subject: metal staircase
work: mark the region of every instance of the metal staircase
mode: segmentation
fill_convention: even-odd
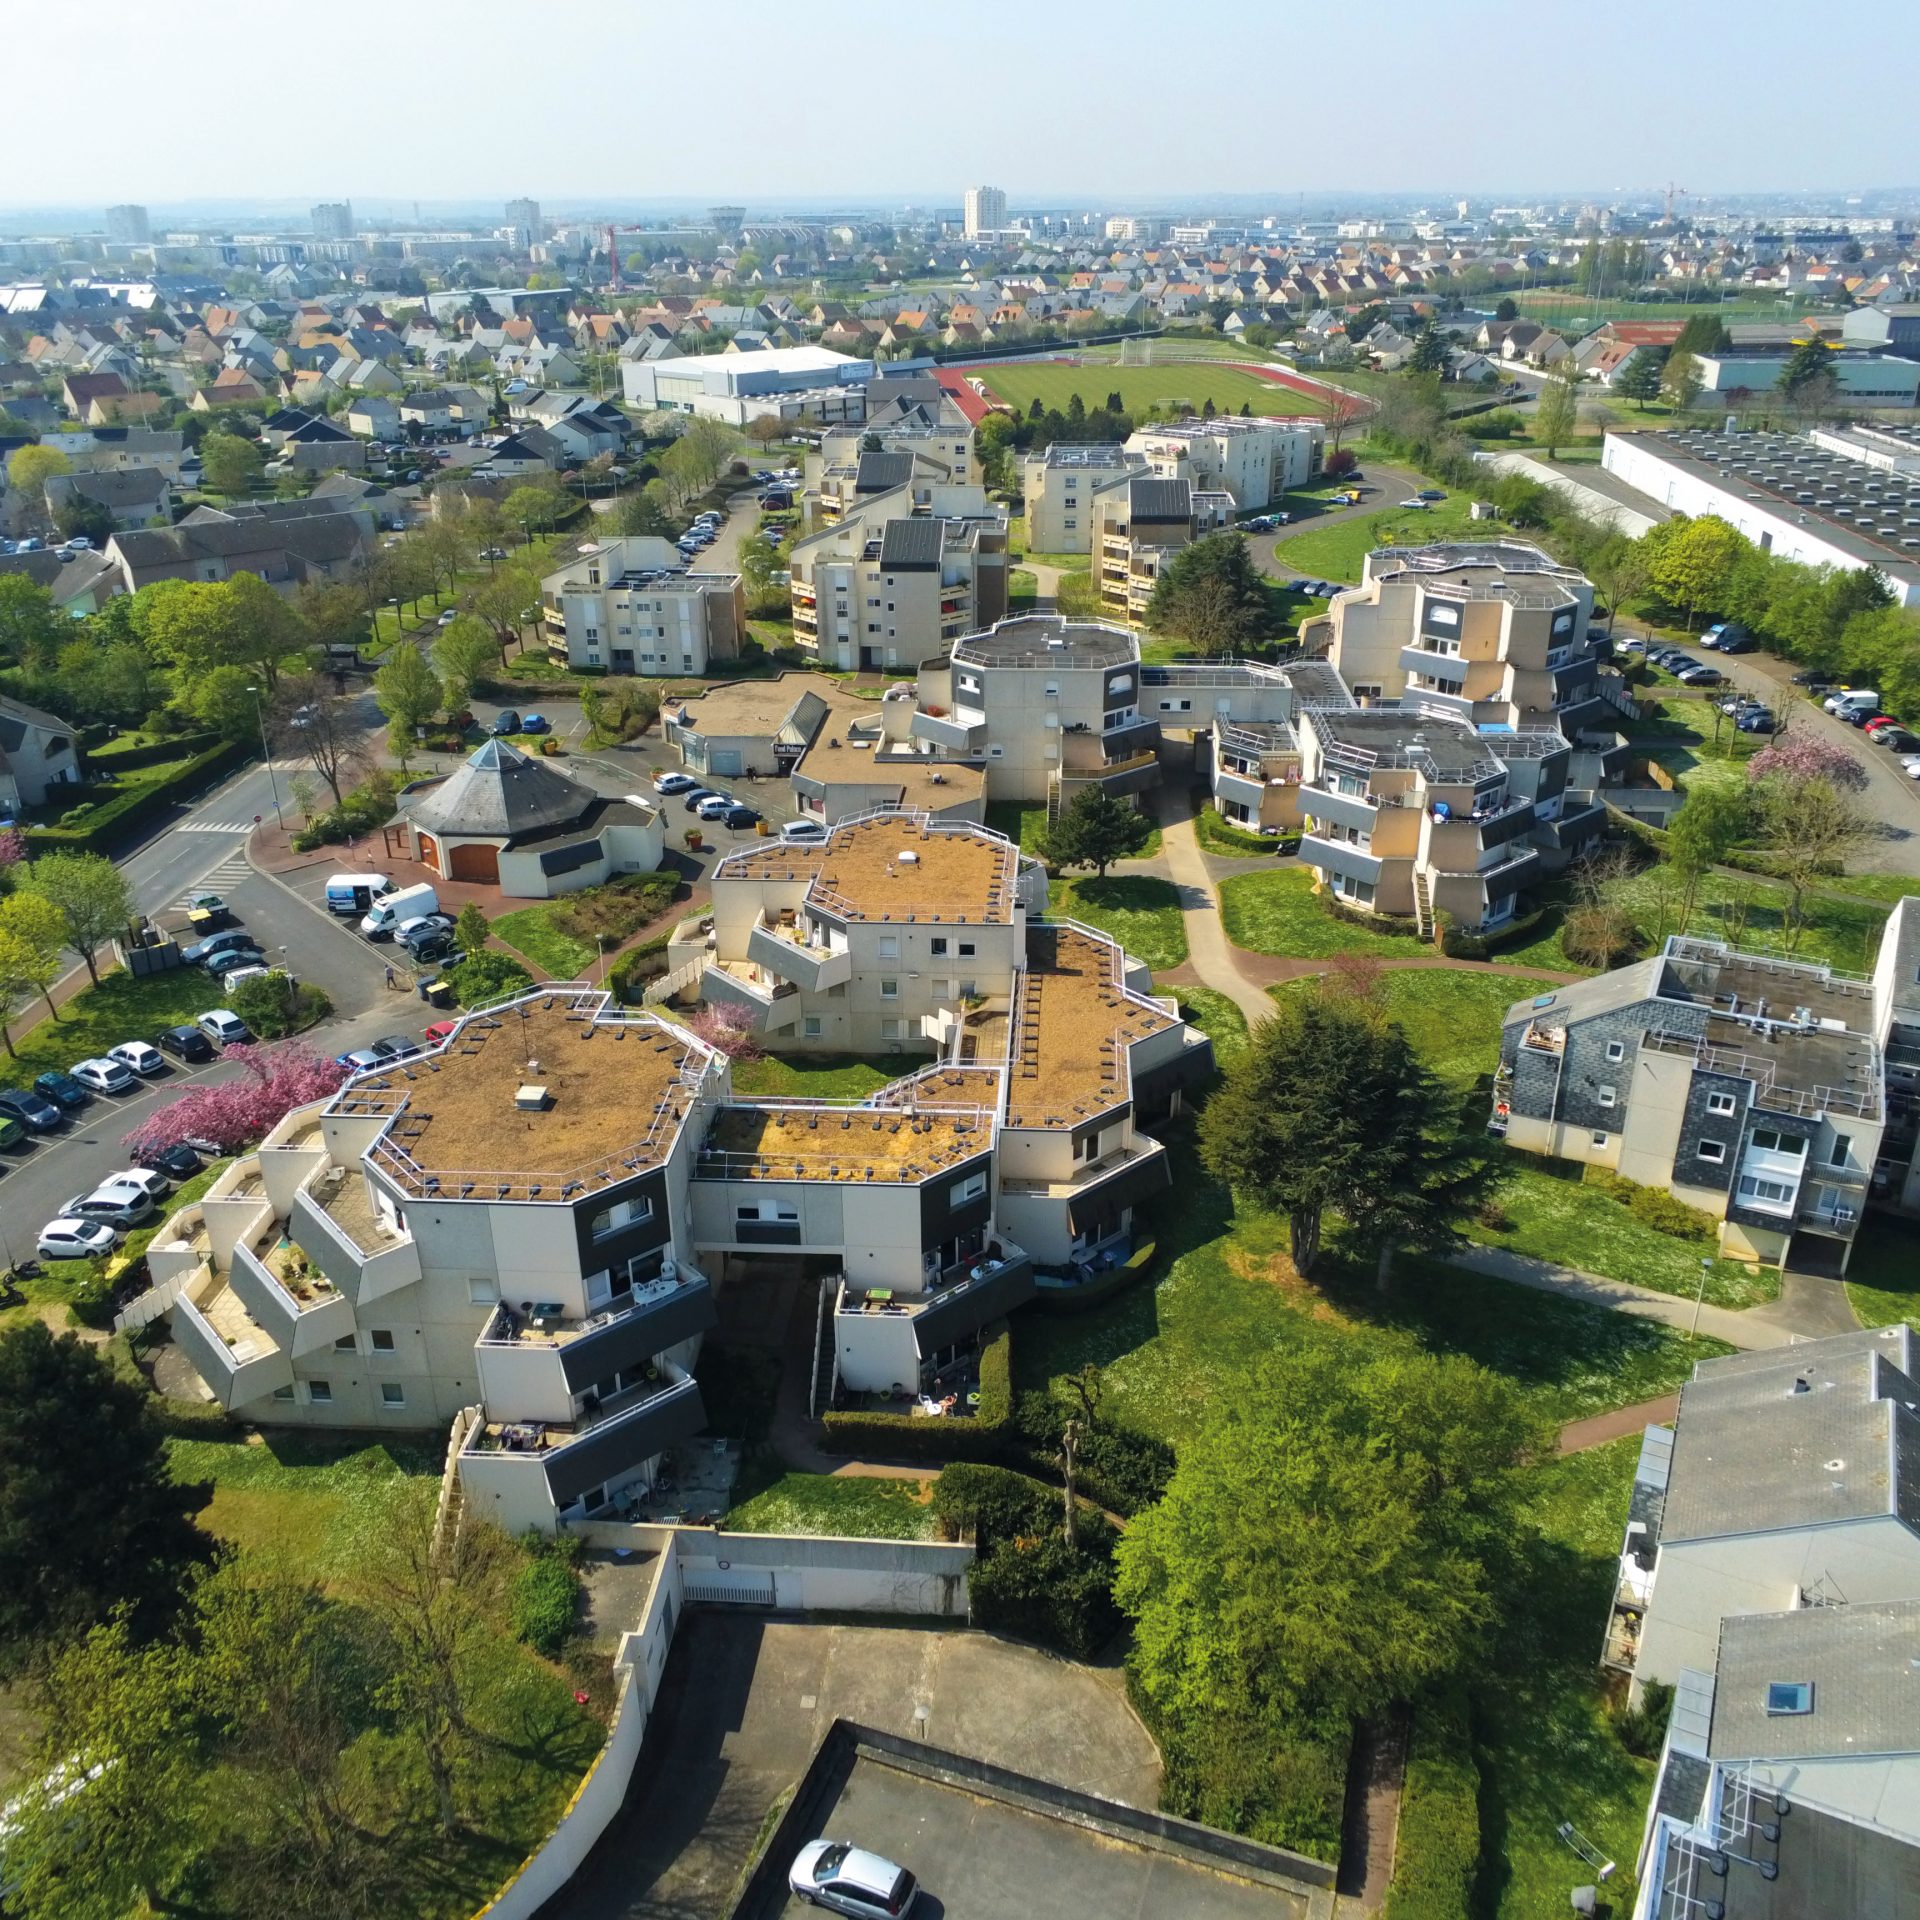
[[[1428,876],[1424,870],[1416,867],[1413,876],[1413,889],[1416,921],[1420,940],[1431,942],[1435,936],[1435,919]]]

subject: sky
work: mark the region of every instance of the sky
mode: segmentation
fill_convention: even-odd
[[[836,201],[851,207],[954,206],[969,182],[1000,184],[1019,207],[1176,208],[1222,194],[1267,196],[1276,211],[1353,194],[1608,196],[1676,183],[1698,196],[1920,184],[1920,157],[1904,92],[1920,58],[1920,3],[1859,0],[1810,12],[1803,0],[1621,0],[1601,9],[1499,0],[1383,6],[1368,0],[1108,0],[1101,6],[1042,1],[728,0],[706,7],[623,0],[565,9],[504,0],[333,0],[324,9],[200,0],[185,14],[141,0],[93,0],[79,63],[38,63],[10,88],[0,207],[255,200],[301,210],[316,199],[473,204],[525,193],[560,211],[616,201],[744,202],[752,214]]]

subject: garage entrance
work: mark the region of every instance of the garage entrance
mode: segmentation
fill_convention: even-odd
[[[499,878],[498,848],[486,843],[465,843],[450,848],[448,877],[453,880],[497,885]]]

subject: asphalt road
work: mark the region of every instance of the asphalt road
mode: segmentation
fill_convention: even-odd
[[[1256,563],[1265,573],[1282,579],[1301,576],[1304,570],[1290,563],[1286,550],[1288,541],[1306,533],[1392,509],[1430,483],[1407,471],[1371,460],[1362,463],[1362,479],[1356,483],[1365,490],[1358,506],[1333,508],[1299,517],[1272,533],[1247,536]]]

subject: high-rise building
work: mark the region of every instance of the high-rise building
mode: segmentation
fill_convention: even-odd
[[[505,207],[505,216],[508,226],[524,233],[527,243],[531,244],[543,237],[540,202],[529,197],[509,201]]]
[[[355,230],[351,202],[315,204],[310,210],[310,222],[315,235],[320,238],[343,240],[350,238]]]
[[[964,198],[964,237],[971,239],[999,232],[1006,224],[1007,199],[1004,191],[995,187],[981,186],[967,189]]]
[[[109,242],[125,244],[144,244],[151,240],[148,210],[143,205],[128,203],[106,208],[106,234]]]

